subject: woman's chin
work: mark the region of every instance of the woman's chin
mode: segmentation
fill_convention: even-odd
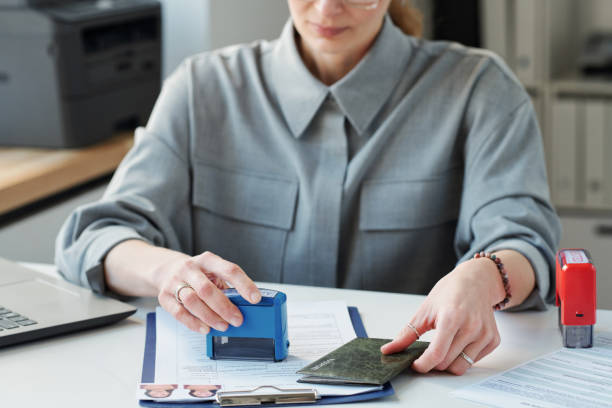
[[[313,51],[319,53],[336,54],[345,53],[348,48],[347,43],[344,39],[336,38],[319,37],[311,38],[309,42]]]

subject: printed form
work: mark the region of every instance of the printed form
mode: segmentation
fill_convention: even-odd
[[[612,333],[595,333],[594,348],[578,349],[565,348],[533,360],[495,376],[452,393],[456,397],[482,403],[488,406],[501,408],[512,407],[554,408],[558,407],[575,408],[612,408]]]
[[[352,395],[382,388],[375,386],[347,386],[303,384],[295,382],[301,377],[296,371],[356,337],[348,312],[346,303],[339,301],[324,301],[320,302],[287,302],[289,349],[289,355],[285,361],[279,362],[212,360],[206,356],[206,337],[199,333],[193,332],[174,319],[171,315],[161,308],[156,308],[156,351],[155,384],[219,384],[224,391],[236,391],[248,389],[263,385],[272,385],[282,388],[316,388],[320,395]]]

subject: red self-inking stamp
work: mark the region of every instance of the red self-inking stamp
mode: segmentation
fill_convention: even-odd
[[[571,348],[580,348],[593,347],[593,327],[596,321],[596,269],[588,252],[584,249],[563,249],[558,251],[556,258],[556,304],[559,308],[559,326],[562,334],[564,346]]]

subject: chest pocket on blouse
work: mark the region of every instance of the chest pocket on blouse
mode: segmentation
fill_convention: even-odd
[[[281,274],[284,249],[288,232],[293,226],[298,186],[296,181],[284,179],[278,177],[217,168],[203,163],[195,163],[193,176],[194,234],[195,249],[199,252],[209,250],[226,259],[239,265],[253,280],[270,281],[279,281]]]
[[[362,258],[361,263],[366,267],[361,277],[366,289],[377,290],[395,291],[426,294],[440,277],[449,272],[456,262],[453,248],[454,238],[461,198],[462,184],[462,174],[458,171],[454,171],[435,178],[426,180],[378,181],[366,181],[363,186],[360,199],[359,230],[359,245]]]

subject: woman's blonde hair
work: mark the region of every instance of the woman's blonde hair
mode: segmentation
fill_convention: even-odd
[[[394,24],[400,28],[405,34],[418,37],[422,36],[423,22],[423,17],[421,12],[411,4],[410,0],[392,0],[389,7],[388,12]]]

